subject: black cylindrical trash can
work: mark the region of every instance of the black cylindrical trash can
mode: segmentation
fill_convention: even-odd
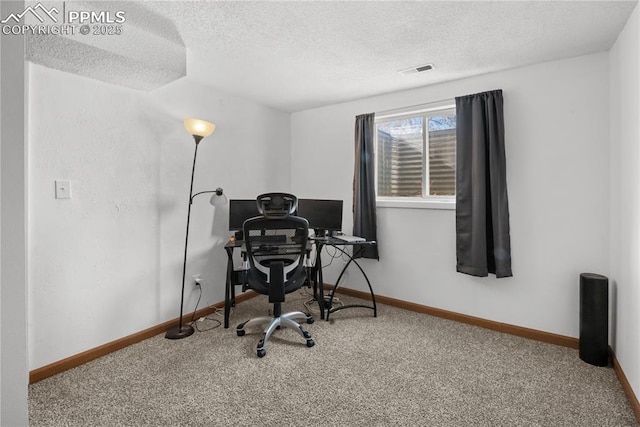
[[[589,273],[582,273],[580,276],[580,322],[579,355],[582,360],[590,364],[597,366],[608,366],[608,278],[601,275]]]

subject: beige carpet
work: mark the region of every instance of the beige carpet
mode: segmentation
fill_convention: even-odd
[[[263,296],[239,304],[231,315],[231,329],[215,328],[178,341],[166,340],[163,334],[28,387],[30,426],[409,426],[635,426],[635,418],[612,368],[597,368],[581,361],[576,350],[533,341],[379,304],[377,319],[366,309],[348,309],[332,314],[332,322],[317,321],[311,325],[306,325],[317,345],[308,349],[301,337],[289,330],[278,330],[267,345],[267,356],[258,359],[254,351],[261,332],[251,330],[243,337],[236,337],[235,325],[246,319],[266,314],[270,307]],[[302,291],[290,295],[284,311],[301,309],[308,296]],[[207,320],[199,323],[200,330],[217,324]],[[340,296],[348,302],[356,299]]]

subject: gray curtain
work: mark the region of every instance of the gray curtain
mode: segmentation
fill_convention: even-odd
[[[457,271],[474,276],[487,276],[492,273],[499,277],[512,277],[511,261],[509,215],[506,178],[506,168],[504,134],[503,99],[501,89],[456,98],[457,129],[456,202],[456,235]]]
[[[374,141],[375,126],[374,121],[374,113],[357,115],[355,125],[355,162],[353,188],[353,235],[363,237],[370,241],[377,241],[376,201],[375,196]],[[379,259],[377,244],[370,246],[354,246],[354,254],[360,254],[355,257]]]

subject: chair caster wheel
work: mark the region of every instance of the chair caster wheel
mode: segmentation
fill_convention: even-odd
[[[309,347],[309,348],[314,346],[315,344],[315,343],[312,339],[308,339],[306,343],[307,347]]]
[[[258,349],[257,352],[257,356],[260,358],[264,357],[266,354],[266,350],[264,349]]]
[[[240,337],[245,335],[245,330],[243,329],[237,329],[237,336],[239,336]]]
[[[306,320],[307,324],[313,324],[314,322],[314,321],[313,317],[309,316]]]

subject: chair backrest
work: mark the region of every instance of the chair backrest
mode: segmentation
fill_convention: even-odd
[[[270,303],[283,302],[285,294],[296,290],[303,286],[307,276],[305,261],[307,253],[308,231],[308,221],[303,218],[289,215],[282,217],[257,217],[246,220],[243,226],[245,248],[249,266],[246,279],[248,287],[262,294],[269,295]]]
[[[256,202],[259,213],[265,217],[270,218],[284,218],[294,213],[297,209],[298,200],[296,196],[286,193],[266,193],[257,197]]]

